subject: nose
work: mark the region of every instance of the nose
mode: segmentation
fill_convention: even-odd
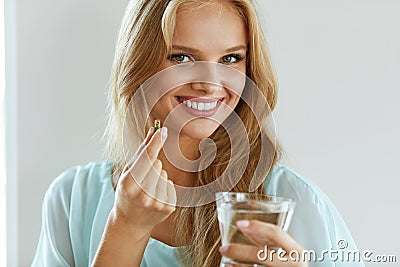
[[[194,91],[195,90],[202,90],[211,95],[223,89],[222,80],[222,76],[219,70],[218,69],[218,64],[210,63],[202,63],[197,71],[201,74],[197,77],[199,77],[198,81],[192,82],[191,85]]]
[[[222,85],[208,82],[195,82],[191,84],[192,89],[195,90],[199,91],[203,91],[208,95],[216,94],[219,91],[223,89]]]

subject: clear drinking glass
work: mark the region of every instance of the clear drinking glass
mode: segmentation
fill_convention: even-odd
[[[285,231],[288,230],[293,212],[295,207],[295,201],[291,199],[283,197],[251,193],[225,192],[218,192],[216,195],[216,199],[218,218],[221,235],[221,240],[223,246],[229,243],[239,243],[247,245],[261,246],[256,244],[244,235],[236,226],[236,222],[240,220],[257,220],[277,225]],[[243,262],[232,259],[226,257],[222,257],[221,266],[228,264],[243,266],[262,266],[255,263],[247,262]],[[272,244],[265,243],[272,249],[278,249]]]

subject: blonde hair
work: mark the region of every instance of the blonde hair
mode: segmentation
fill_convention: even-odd
[[[243,20],[248,30],[247,76],[256,84],[272,111],[277,101],[277,92],[274,74],[266,44],[256,13],[253,1],[249,0],[208,0],[204,1],[186,0],[138,0],[129,2],[123,18],[117,42],[115,55],[110,82],[108,109],[108,122],[104,137],[106,141],[105,158],[114,164],[112,175],[114,182],[118,179],[126,163],[127,145],[120,141],[123,138],[132,142],[129,146],[134,151],[144,139],[144,135],[151,123],[145,112],[142,106],[129,109],[130,102],[140,86],[150,77],[158,72],[170,49],[178,10],[190,6],[201,7],[208,4],[228,4]],[[178,243],[191,244],[179,249],[182,263],[186,266],[218,266],[221,259],[218,249],[221,244],[215,202],[201,206],[176,208],[175,236]],[[271,143],[276,144],[263,124],[259,124],[250,107],[241,99],[235,109],[246,129],[250,147],[249,157],[244,173],[239,181],[231,191],[242,192],[248,192],[251,181],[258,163],[262,163],[260,158],[262,137],[266,137]],[[229,137],[224,128],[220,126],[210,137],[214,141],[217,148],[215,159],[206,169],[198,172],[198,186],[210,183],[222,175],[229,162],[231,145]],[[266,178],[271,166],[277,162],[280,156],[280,150],[277,144],[272,155],[271,164],[261,164],[256,174]],[[264,188],[262,183],[255,192],[264,194]],[[139,129],[138,125],[145,121],[146,129]],[[129,123],[130,129],[125,132],[124,128],[128,127],[123,123]],[[244,162],[237,162],[239,166]]]

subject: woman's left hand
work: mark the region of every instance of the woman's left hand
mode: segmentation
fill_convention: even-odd
[[[220,247],[220,251],[221,255],[235,260],[260,264],[261,265],[275,267],[282,266],[303,267],[307,267],[308,265],[307,261],[302,261],[302,256],[304,248],[295,241],[291,236],[276,225],[255,220],[243,220],[236,223],[241,232],[258,246],[247,245],[235,243],[231,243],[225,246]],[[272,243],[277,247],[282,248],[284,251],[276,251],[266,246],[267,242]],[[288,255],[299,255],[298,260],[293,260],[295,257]]]

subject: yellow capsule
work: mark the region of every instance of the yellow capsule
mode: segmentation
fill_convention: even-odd
[[[160,129],[161,125],[159,118],[158,120],[157,118],[154,122],[155,131],[158,131],[156,130]]]

